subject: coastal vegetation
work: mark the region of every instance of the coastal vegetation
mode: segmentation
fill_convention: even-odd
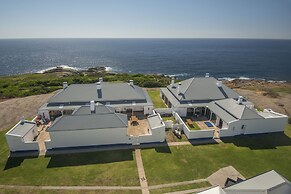
[[[85,72],[52,72],[41,74],[28,74],[16,75],[12,76],[0,77],[0,99],[4,99],[18,97],[23,97],[33,95],[49,93],[62,88],[62,82],[68,82],[68,84],[75,84],[94,83],[98,81],[99,77],[103,77],[103,80],[109,82],[128,82],[129,80],[133,80],[135,84],[140,85],[138,86],[149,88],[160,87],[164,87],[169,84],[170,78],[166,76],[162,75],[146,74],[140,74],[112,73],[104,71],[100,71],[94,72],[87,71]]]
[[[163,101],[160,96],[160,90],[158,89],[148,89],[147,91],[149,95],[150,96],[153,103],[156,109],[157,108],[167,108],[166,104]]]

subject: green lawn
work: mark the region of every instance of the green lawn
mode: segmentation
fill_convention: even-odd
[[[163,101],[160,96],[160,90],[156,89],[148,89],[147,91],[152,100],[155,107],[156,108],[167,108],[166,104]]]
[[[103,193],[110,194],[141,194],[141,191],[139,190],[51,190],[33,189],[1,189],[0,192],[0,194],[28,194],[26,193],[33,194],[74,194],[105,194]]]
[[[200,127],[196,124],[198,123],[194,122],[193,123],[191,127],[187,122],[185,122],[187,126],[190,130],[200,130]]]
[[[50,157],[28,158],[8,158],[9,150],[4,136],[5,132],[1,131],[0,134],[0,183],[3,184],[28,185],[103,185],[139,186],[139,182],[134,153],[132,150],[109,151],[90,153],[61,155]]]
[[[285,134],[274,134],[240,137],[224,139],[224,143],[211,145],[191,146],[180,146],[151,149],[146,149],[142,150],[143,163],[145,168],[145,172],[150,185],[162,184],[172,182],[191,180],[195,179],[206,178],[214,172],[223,167],[230,165],[234,166],[239,172],[247,178],[272,169],[275,170],[288,179],[291,180],[291,138],[291,125],[287,125]]]
[[[176,122],[175,118],[172,116],[168,116],[170,117],[162,117],[163,121],[172,120],[174,125]]]

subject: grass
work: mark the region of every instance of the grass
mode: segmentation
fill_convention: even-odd
[[[163,117],[165,116],[162,117],[163,121],[172,120],[174,125],[176,122],[175,118],[173,116]]]
[[[205,187],[209,187],[212,185],[208,182],[200,182],[202,183],[198,183],[187,185],[171,187],[167,188],[157,189],[150,190],[150,193],[153,194],[159,194],[171,192],[181,191],[185,190],[196,189]]]
[[[197,124],[196,122],[191,122],[193,123],[191,127],[187,122],[185,122],[187,126],[190,130],[200,130],[200,128]]]
[[[290,164],[291,158],[290,151],[291,153],[291,125],[287,125],[285,134],[273,134],[249,136],[245,136],[223,139],[224,143],[211,145],[189,146],[175,146],[152,149],[146,149],[142,150],[143,163],[145,168],[145,172],[150,186],[151,185],[162,184],[166,183],[206,178],[216,171],[223,167],[231,165],[238,170],[241,174],[247,178],[249,178],[263,172],[273,169],[291,181],[291,168]],[[153,157],[155,160],[154,164],[152,161]]]
[[[152,100],[155,107],[156,108],[167,108],[166,104],[163,102],[160,96],[160,90],[156,89],[148,89],[147,91]]]
[[[170,130],[168,131],[166,131],[166,141],[169,142],[183,142],[188,141],[188,140],[185,134],[182,134],[182,138],[180,139],[177,138],[174,133]]]
[[[133,150],[108,151],[91,153],[60,155],[49,157],[27,158],[8,158],[9,152],[5,137],[4,138],[5,130],[0,133],[0,183],[4,185],[6,184],[19,185],[49,185],[54,186],[69,185],[67,186],[76,185],[104,185],[135,186],[139,186],[139,181],[134,154]]]
[[[103,80],[107,82],[128,82],[129,80],[133,80],[135,84],[140,86],[149,88],[158,87],[164,87],[168,85],[170,78],[162,75],[138,74],[128,74],[124,73],[116,74],[108,72],[102,72],[90,73],[79,73],[71,75],[64,76],[60,73],[34,74],[26,74],[10,76],[0,77],[0,99],[4,99],[17,97],[21,97],[33,95],[49,93],[56,90],[62,88],[62,84],[65,80],[69,84],[77,84],[94,83],[98,81],[99,77],[103,77]]]
[[[1,194],[28,194],[26,193],[33,194],[74,194],[105,194],[103,193],[110,194],[120,194],[118,193],[125,194],[141,194],[141,191],[139,190],[53,190],[35,189],[19,189],[15,188],[11,189],[5,189],[1,188],[0,193]]]

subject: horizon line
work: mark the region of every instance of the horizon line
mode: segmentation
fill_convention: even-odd
[[[252,37],[248,38],[244,37],[228,37],[230,38],[224,37],[184,37],[185,38],[179,37],[24,37],[22,38],[0,38],[0,40],[14,40],[33,39],[236,39],[255,40],[291,40],[291,38],[260,38]]]

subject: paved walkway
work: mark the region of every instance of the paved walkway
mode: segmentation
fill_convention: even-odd
[[[169,187],[173,187],[177,186],[186,185],[197,183],[205,182],[208,180],[204,179],[198,179],[196,180],[186,181],[173,183],[165,184],[150,186],[147,188],[152,189],[159,189]]]
[[[140,149],[136,149],[135,152],[135,154],[137,166],[139,178],[142,191],[142,194],[147,194],[151,193],[149,191],[147,180],[146,178],[144,169],[141,155],[141,151]]]

